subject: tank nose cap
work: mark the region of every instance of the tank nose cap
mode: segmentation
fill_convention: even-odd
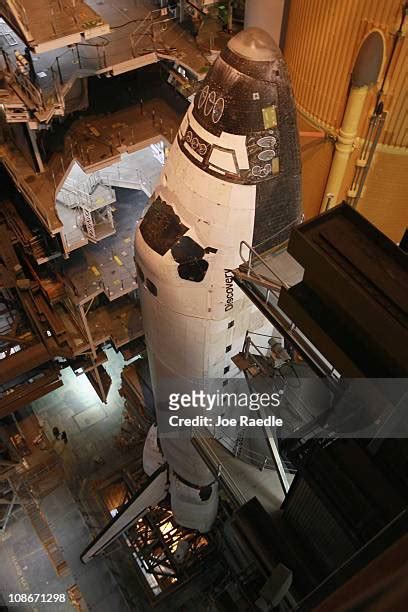
[[[276,56],[277,46],[273,39],[268,33],[261,29],[256,27],[250,27],[240,32],[229,41],[228,44],[229,49],[238,55],[246,59],[254,61],[272,61]]]

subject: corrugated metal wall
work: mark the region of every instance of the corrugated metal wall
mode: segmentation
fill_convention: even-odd
[[[297,105],[300,112],[298,122],[300,131],[310,129],[314,123],[337,133],[341,125],[349,90],[351,73],[361,45],[368,34],[376,28],[382,33],[385,45],[385,57],[380,77],[381,83],[384,70],[391,53],[394,39],[401,22],[404,0],[291,0],[284,54],[289,67]],[[384,109],[388,114],[376,153],[357,207],[359,211],[394,241],[399,242],[408,223],[407,191],[408,187],[407,156],[408,136],[408,95],[407,90],[408,44],[406,35],[399,42],[391,64],[384,90]],[[333,151],[333,143],[320,141],[308,142],[308,138],[302,138],[303,190],[303,200],[306,219],[318,214],[323,200]],[[369,116],[373,112],[378,86],[370,90],[358,133],[360,137],[365,137]],[[351,158],[340,195],[344,198],[350,186],[358,153],[358,147]]]
[[[397,31],[401,21],[403,1],[397,0],[291,0],[291,3],[285,47],[285,55],[290,71],[296,99],[299,106],[318,121],[335,129],[340,127],[347,98],[351,72],[361,44],[368,33],[374,29],[381,30],[385,40],[387,59],[390,53],[393,41],[393,34]],[[406,119],[408,111],[407,80],[408,47],[406,37],[399,44],[387,81],[385,101],[385,109],[390,111],[385,127],[382,140],[386,145],[407,146],[407,130]],[[363,124],[360,133],[364,132]]]

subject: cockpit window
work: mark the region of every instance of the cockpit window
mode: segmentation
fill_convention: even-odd
[[[210,169],[214,169],[215,171],[219,171],[223,173],[235,174],[239,174],[239,169],[237,161],[235,152],[232,150],[226,149],[213,145],[210,157],[209,158],[209,165]]]

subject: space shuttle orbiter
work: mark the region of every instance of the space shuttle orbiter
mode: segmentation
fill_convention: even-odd
[[[183,526],[206,532],[211,526],[217,511],[217,483],[187,437],[160,435],[167,426],[169,416],[164,387],[170,379],[182,390],[191,388],[192,381],[220,380],[238,374],[230,358],[241,350],[246,331],[252,329],[254,308],[248,299],[232,282],[230,271],[240,264],[240,242],[245,241],[264,251],[286,240],[291,229],[301,218],[300,158],[295,108],[288,72],[280,50],[269,35],[257,28],[250,28],[233,37],[210,70],[181,124],[148,209],[136,232],[135,251],[142,313],[156,405],[157,427],[150,432],[145,455],[145,470],[151,474],[163,460],[168,463],[170,495],[175,518]]]

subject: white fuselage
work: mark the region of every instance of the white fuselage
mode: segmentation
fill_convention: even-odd
[[[147,245],[139,229],[136,234],[135,253],[136,262],[144,277],[144,282],[139,278],[141,305],[154,394],[160,397],[161,387],[170,379],[179,381],[179,388],[191,389],[192,380],[204,385],[213,379],[221,380],[235,376],[240,373],[230,358],[242,350],[245,335],[248,329],[255,330],[266,323],[249,300],[233,282],[230,271],[242,263],[239,254],[241,240],[252,244],[255,214],[256,186],[231,183],[223,179],[222,164],[229,162],[219,155],[215,160],[219,169],[219,177],[206,173],[190,161],[181,149],[177,137],[172,146],[158,185],[152,197],[152,202],[158,197],[170,205],[188,231],[183,235],[191,238],[205,249],[210,247],[211,251],[203,256],[209,265],[204,279],[199,283],[179,277],[178,264],[169,250],[162,256]],[[178,475],[187,481],[200,486],[212,483],[214,478],[187,439],[170,439],[166,437],[160,440],[165,458]],[[225,149],[234,149],[240,169],[248,169],[248,161],[244,137],[224,133],[218,138],[204,131],[191,115],[191,107],[180,127],[180,135],[184,136],[189,124],[205,140]],[[159,435],[162,418],[168,422],[167,408],[156,406]],[[147,279],[156,286],[157,296],[149,290]]]

